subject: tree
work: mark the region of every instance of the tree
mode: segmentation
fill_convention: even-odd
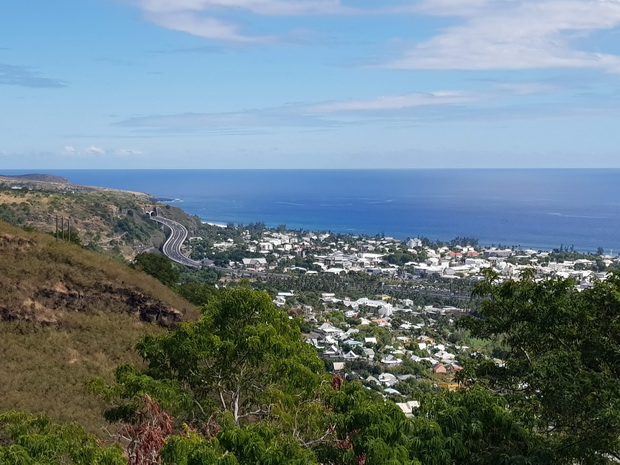
[[[550,465],[555,463],[546,445],[520,424],[517,417],[513,415],[505,400],[480,386],[468,391],[450,392],[442,391],[421,395],[421,407],[414,418],[407,418],[398,406],[392,402],[384,400],[379,394],[365,389],[358,383],[344,383],[341,389],[333,391],[326,399],[334,419],[335,440],[322,443],[315,448],[320,463],[348,465],[381,465],[385,464],[400,465],[486,465],[509,464],[513,465],[531,463]]]
[[[136,256],[133,266],[133,268],[140,270],[154,277],[169,287],[176,285],[179,279],[179,273],[173,264],[172,261],[163,255],[148,253],[143,253]]]
[[[478,359],[469,364],[464,376],[482,383],[503,396],[525,424],[547,437],[554,445],[558,463],[573,463],[592,464],[605,463],[604,456],[620,457],[620,275],[616,274],[579,293],[572,280],[553,278],[537,282],[532,271],[522,275],[521,281],[507,281],[501,285],[496,282],[496,275],[489,273],[486,280],[478,285],[475,294],[485,298],[478,311],[480,317],[467,317],[461,323],[471,331],[473,336],[487,338],[497,337],[507,348],[505,363],[497,364],[489,359]]]
[[[230,413],[236,425],[260,418],[269,418],[274,405],[292,405],[310,398],[320,381],[323,364],[312,347],[302,341],[299,328],[282,310],[276,308],[267,294],[242,287],[222,290],[212,298],[198,321],[183,324],[174,331],[164,335],[144,337],[137,347],[148,368],[143,371],[123,365],[117,369],[117,384],[106,388],[101,379],[91,384],[94,389],[120,402],[109,413],[109,418],[127,418],[135,408],[135,397],[147,392],[165,408],[175,408],[180,418],[188,420],[200,418],[206,420],[213,414]]]
[[[318,465],[312,451],[301,446],[292,435],[285,433],[270,423],[261,423],[238,427],[228,415],[224,420],[215,434],[211,435],[204,435],[188,427],[182,434],[169,437],[161,451],[161,465],[187,465],[191,464],[210,465]]]
[[[116,372],[116,383],[107,386],[101,379],[90,385],[116,404],[107,412],[107,419],[130,422],[122,429],[137,452],[163,465],[171,464],[268,465],[329,463],[335,465],[444,465],[551,464],[555,456],[542,436],[526,422],[522,422],[522,410],[514,408],[508,396],[501,396],[481,386],[474,386],[470,391],[457,393],[418,391],[415,396],[423,402],[420,415],[408,419],[397,405],[356,382],[346,382],[337,375],[327,382],[322,363],[311,346],[302,341],[297,323],[275,307],[266,293],[241,286],[222,290],[212,296],[198,321],[183,324],[168,334],[146,337],[136,346],[145,363],[145,369],[122,365]],[[175,427],[162,409],[176,416]]]
[[[195,282],[184,282],[178,289],[178,293],[184,298],[195,305],[200,306],[206,305],[209,301],[217,292],[217,288],[211,285]]]
[[[0,465],[126,465],[127,463],[119,446],[102,446],[96,438],[88,434],[79,425],[60,425],[52,423],[50,419],[43,415],[36,416],[24,413],[8,412],[0,415]]]

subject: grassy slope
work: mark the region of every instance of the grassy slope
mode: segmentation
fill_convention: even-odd
[[[29,233],[0,221],[0,411],[12,409],[49,413],[55,420],[80,422],[93,432],[99,432],[103,422],[100,415],[101,407],[98,401],[84,391],[84,382],[92,376],[110,377],[116,364],[138,361],[132,347],[141,336],[149,332],[165,331],[163,327],[179,320],[194,319],[198,310],[151,277],[131,269],[109,258],[39,233]],[[145,320],[159,321],[160,325],[148,324]]]

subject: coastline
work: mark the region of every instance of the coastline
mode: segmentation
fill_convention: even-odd
[[[620,228],[620,170],[569,169],[563,170],[473,170],[440,170],[98,170],[48,170],[51,174],[63,176],[78,185],[101,186],[166,202],[200,218],[204,222],[221,224],[262,222],[273,228],[283,224],[292,229],[312,231],[331,231],[344,234],[394,237],[403,240],[411,236],[447,241],[457,236],[478,238],[481,244],[515,246],[545,250],[572,246],[579,251],[593,251],[600,247],[610,250],[620,250],[620,238],[616,233]]]

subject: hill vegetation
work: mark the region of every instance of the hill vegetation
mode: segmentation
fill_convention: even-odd
[[[192,230],[200,225],[200,221],[175,207],[167,205],[161,205],[147,194],[132,192],[75,185],[64,181],[63,178],[51,180],[45,175],[31,175],[27,178],[0,176],[0,219],[9,223],[51,233],[62,227],[61,218],[65,221],[64,230],[71,228],[77,241],[90,249],[99,251],[125,258],[133,258],[138,252],[163,243],[165,234],[161,226],[149,220],[145,212],[152,210],[154,206],[163,209],[167,217],[180,221]]]
[[[501,363],[482,356],[467,360],[460,390],[418,393],[420,408],[409,418],[396,404],[357,383],[324,374],[319,358],[301,342],[298,324],[273,305],[266,294],[241,287],[219,291],[203,309],[202,317],[167,334],[146,336],[137,346],[145,367],[125,365],[118,367],[114,384],[94,380],[90,387],[113,405],[106,418],[132,425],[128,452],[131,464],[152,463],[131,459],[133,450],[150,451],[164,464],[233,464],[450,465],[543,464],[588,465],[613,464],[620,452],[619,313],[620,277],[616,276],[579,293],[571,280],[555,279],[537,282],[530,276],[498,285],[491,274],[475,290],[485,297],[478,314],[462,320],[475,337],[498,337],[507,345],[506,359]]]
[[[102,404],[84,392],[84,383],[93,376],[110,377],[116,364],[137,361],[132,348],[143,334],[159,333],[179,321],[196,318],[197,312],[194,307],[151,276],[129,268],[113,259],[42,233],[31,232],[0,222],[0,293],[0,384],[2,388],[0,411],[16,409],[37,413],[46,412],[56,420],[81,422],[89,431],[98,431],[103,424],[99,412]]]

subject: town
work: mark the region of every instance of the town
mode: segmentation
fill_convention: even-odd
[[[271,229],[260,223],[245,225],[203,224],[186,243],[184,252],[194,260],[201,260],[208,269],[218,269],[219,283],[230,284],[243,279],[254,287],[268,291],[276,305],[288,311],[291,318],[299,318],[306,341],[314,347],[324,360],[327,370],[351,380],[360,380],[366,388],[377,391],[396,402],[406,415],[414,415],[419,403],[416,395],[432,389],[456,389],[462,359],[474,356],[489,357],[502,364],[502,345],[471,338],[457,323],[459,317],[476,309],[476,299],[471,296],[475,283],[482,280],[485,273],[493,272],[497,281],[518,280],[522,272],[534,273],[537,279],[549,277],[572,278],[578,289],[585,289],[604,279],[610,270],[620,268],[620,258],[604,254],[601,248],[594,254],[584,254],[562,246],[552,252],[499,246],[482,247],[474,238],[457,238],[447,243],[412,237],[404,241],[382,236],[369,237],[317,232],[287,230],[284,225]]]

